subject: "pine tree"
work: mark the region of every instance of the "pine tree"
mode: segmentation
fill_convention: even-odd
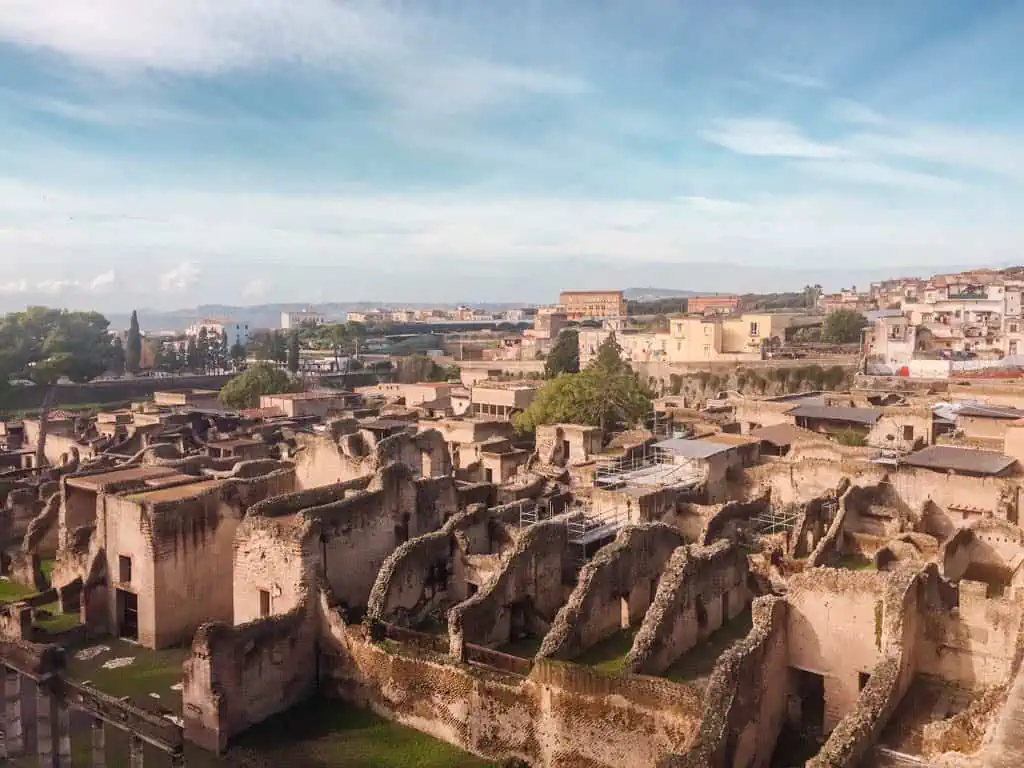
[[[298,333],[293,332],[289,337],[288,342],[287,362],[289,371],[294,374],[297,374],[299,370],[300,352],[299,339]]]

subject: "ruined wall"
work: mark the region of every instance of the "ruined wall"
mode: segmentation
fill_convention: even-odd
[[[559,611],[540,649],[538,656],[565,659],[574,658],[591,646],[642,620],[656,593],[663,569],[673,551],[684,542],[676,528],[660,523],[647,523],[628,527],[620,531],[614,542],[604,547],[581,570],[575,587],[566,603]]]
[[[372,619],[404,625],[406,617],[432,605],[464,600],[468,597],[469,570],[473,567],[465,561],[469,556],[490,553],[489,514],[486,507],[480,506],[472,510],[452,517],[439,531],[425,534],[402,544],[386,559],[378,574],[369,598],[367,614]],[[443,587],[430,583],[430,570],[442,566],[448,576]]]
[[[402,464],[392,464],[379,471],[365,492],[334,503],[308,509],[301,515],[315,523],[320,539],[322,564],[326,577],[338,599],[350,607],[365,607],[372,587],[384,561],[398,545],[414,537],[440,529],[445,520],[455,512],[457,502],[454,479],[447,477],[414,481],[410,470]]]
[[[878,739],[908,689],[916,671],[917,653],[915,641],[919,630],[920,602],[920,578],[910,570],[889,576],[884,594],[879,639],[880,660],[870,671],[870,678],[863,687],[852,711],[843,716],[816,757],[807,763],[808,768],[857,768]]]
[[[748,567],[746,553],[729,542],[721,540],[707,547],[684,546],[674,550],[662,575],[654,601],[646,614],[625,662],[625,668],[638,673],[660,674],[694,646],[744,610],[749,599],[747,584]]]
[[[787,631],[790,667],[823,675],[825,700],[825,732],[831,731],[855,706],[860,689],[860,673],[870,674],[882,657],[883,599],[887,584],[886,575],[875,572],[815,568],[791,577],[786,598],[790,608],[787,614]]]
[[[182,694],[185,739],[213,751],[223,751],[230,738],[273,715],[289,709],[314,693],[317,684],[316,623],[307,597],[298,606],[287,613],[235,626],[219,623],[203,624],[194,638],[191,655],[185,662]]]
[[[1015,590],[1002,597],[986,597],[986,585],[962,579],[953,598],[948,590],[940,591],[932,585],[929,599],[921,618],[921,631],[917,642],[918,666],[920,671],[966,688],[977,688],[1006,684],[1013,669],[1024,610]],[[933,565],[928,571],[933,581],[939,579]]]
[[[429,430],[413,435],[404,432],[387,437],[377,442],[372,433],[362,430],[336,440],[333,435],[297,435],[298,451],[295,456],[296,487],[306,489],[334,484],[373,474],[388,463],[400,463],[408,467],[415,477],[437,477],[451,473],[451,460],[446,442],[437,430]]]
[[[545,635],[563,601],[562,577],[563,559],[567,557],[567,532],[564,519],[555,518],[530,525],[503,556],[499,572],[473,596],[452,608],[447,615],[452,656],[463,658],[463,644],[467,642],[487,646],[499,646],[510,641],[513,627],[513,608],[520,613],[524,631],[537,636]]]
[[[682,754],[666,758],[658,768],[768,768],[786,714],[788,691],[786,616],[788,606],[781,597],[765,597],[754,601],[752,613],[753,626],[750,634],[720,656],[704,696],[705,704],[698,734],[689,750]]]
[[[238,528],[233,543],[233,624],[242,624],[260,619],[260,589],[269,593],[270,615],[279,615],[291,612],[298,607],[315,575],[320,559],[319,547],[305,537],[302,528],[291,516],[279,517],[248,515]]]
[[[335,645],[330,672],[335,692],[347,701],[493,761],[519,759],[531,765],[572,766],[591,768],[653,768],[661,755],[686,748],[699,721],[700,699],[688,688],[663,679],[608,675],[572,665],[544,660],[537,662],[528,678],[463,664],[419,649],[407,651],[401,644],[389,643],[387,648],[368,641],[359,629],[335,625],[331,632]]]
[[[97,541],[102,550],[106,573],[109,580],[109,596],[106,600],[107,612],[107,631],[117,635],[118,620],[115,590],[120,589],[138,595],[138,640],[143,647],[155,648],[157,640],[157,620],[155,562],[152,556],[151,541],[145,530],[143,507],[123,497],[103,495],[99,496],[99,510],[96,533]],[[122,555],[130,557],[132,566],[131,583],[119,582],[119,564],[118,557]]]

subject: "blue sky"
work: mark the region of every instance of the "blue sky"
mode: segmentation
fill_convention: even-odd
[[[929,273],[947,268],[1023,261],[1024,69],[1019,49],[1024,3],[949,1],[690,2],[683,0],[419,0],[406,2],[318,0],[0,0],[0,260],[0,309],[41,301],[107,309],[189,306],[207,302],[552,300],[560,287],[651,286],[713,290],[775,288],[819,278],[835,285],[897,269]]]

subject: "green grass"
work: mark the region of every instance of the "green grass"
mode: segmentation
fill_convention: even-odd
[[[176,714],[181,713],[181,692],[170,689],[181,681],[183,676],[182,663],[189,656],[190,648],[173,648],[154,651],[122,640],[106,639],[96,644],[107,646],[110,650],[93,659],[86,661],[76,658],[77,649],[68,650],[68,675],[77,680],[89,680],[92,687],[115,697],[129,697],[136,703],[152,706],[157,703],[161,708]],[[130,665],[115,669],[105,669],[102,665],[110,659],[133,657],[134,661]],[[155,699],[150,693],[156,693],[161,698]]]
[[[242,737],[220,761],[208,765],[251,766],[343,766],[347,768],[486,768],[489,764],[452,746],[411,729],[387,721],[370,712],[353,708],[339,701],[320,699],[313,699],[256,727]],[[189,753],[187,764],[205,766]]]
[[[34,588],[25,586],[6,579],[0,579],[0,604],[14,602],[20,600],[37,593]]]
[[[721,655],[736,642],[748,635],[752,627],[752,613],[748,609],[720,628],[685,654],[671,667],[663,675],[672,681],[682,683],[704,683],[710,676]]]
[[[52,586],[52,573],[55,563],[55,559],[44,559],[40,561],[40,568],[47,584]]]
[[[865,570],[872,571],[876,569],[872,560],[858,553],[844,554],[839,557],[834,567],[850,570],[861,571]]]
[[[34,622],[35,626],[42,628],[51,633],[55,634],[66,631],[80,624],[80,619],[79,614],[75,613],[61,613],[59,603],[55,602],[39,607],[39,610],[45,610],[52,615],[48,618],[36,618]]]
[[[601,671],[617,673],[622,671],[625,659],[633,644],[634,638],[640,627],[635,627],[619,631],[614,635],[588,649],[573,661],[579,664],[590,666]]]

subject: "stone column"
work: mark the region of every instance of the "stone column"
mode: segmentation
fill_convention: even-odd
[[[57,703],[56,735],[57,749],[57,762],[58,768],[72,768],[71,759],[70,713],[66,699],[62,697]]]
[[[130,762],[130,768],[144,768],[144,755],[143,748],[144,744],[142,739],[134,735],[130,736],[129,752]]]
[[[46,682],[36,682],[37,691],[36,712],[37,749],[38,761],[40,768],[50,768],[54,765],[53,702],[51,693]]]
[[[92,757],[92,762],[93,768],[106,768],[105,749],[105,726],[103,721],[97,718],[93,720],[91,727]]]
[[[22,723],[21,692],[21,676],[19,672],[10,668],[5,668],[4,679],[6,719],[5,737],[6,757],[21,755],[24,749]]]

